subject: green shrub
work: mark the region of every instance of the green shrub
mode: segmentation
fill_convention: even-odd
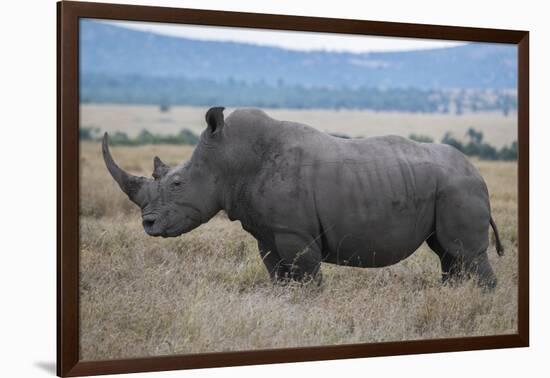
[[[178,136],[183,142],[184,140],[184,144],[194,145],[198,144],[199,140],[199,137],[191,131],[187,129],[183,129],[179,132]]]
[[[454,138],[450,132],[446,132],[442,140],[441,141],[442,144],[447,144],[452,146],[462,152],[465,152],[463,144],[455,138]]]
[[[517,150],[517,143],[515,140],[511,145],[510,147],[506,146],[502,148],[499,152],[499,159],[502,160],[517,160],[517,155],[518,157]]]
[[[410,139],[417,142],[424,143],[433,143],[434,139],[430,137],[425,135],[419,134],[414,134],[414,133],[409,135],[409,139]]]
[[[499,153],[496,148],[486,143],[484,143],[477,146],[478,150],[477,155],[480,159],[489,160],[498,160],[499,158]]]
[[[110,136],[110,143],[113,145],[133,145],[133,141],[129,138],[127,134],[123,132],[115,132],[114,134]]]
[[[468,144],[464,144],[458,140],[454,138],[450,132],[445,133],[444,137],[442,138],[441,143],[451,145],[468,156],[475,156],[483,160],[517,160],[517,142],[514,141],[510,146],[505,146],[500,149],[498,149],[491,145],[483,142],[483,133],[472,128],[470,128],[466,134],[470,140]]]
[[[93,127],[87,127],[83,126],[85,127],[80,127],[79,132],[79,139],[84,141],[88,141],[93,140],[97,138],[99,134],[99,128]]]

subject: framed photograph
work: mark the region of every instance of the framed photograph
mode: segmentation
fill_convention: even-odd
[[[64,1],[58,3],[58,376],[73,376],[486,349],[528,346],[529,178],[529,33],[522,31],[137,6]]]

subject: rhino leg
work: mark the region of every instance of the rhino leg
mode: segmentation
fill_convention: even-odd
[[[493,288],[496,286],[497,281],[488,259],[487,253],[483,252],[473,259],[464,259],[464,256],[454,257],[444,249],[437,239],[436,233],[426,240],[428,246],[440,257],[442,272],[442,283],[459,281],[472,274],[477,276],[481,285]]]
[[[447,185],[440,189],[436,198],[436,205],[435,234],[430,237],[430,246],[440,257],[443,272],[448,271],[449,278],[465,278],[473,275],[478,277],[480,285],[491,287],[496,286],[496,278],[487,256],[487,249],[489,245],[489,224],[491,217],[491,212],[485,184],[480,180],[474,177],[461,177],[447,183]]]
[[[312,238],[308,239],[298,235],[290,233],[279,233],[274,236],[277,252],[284,262],[289,272],[289,278],[297,281],[306,283],[313,280],[320,286],[322,279],[320,270],[321,260],[321,253],[319,247]]]
[[[473,275],[477,276],[480,284],[484,286],[492,287],[496,286],[496,277],[488,261],[487,250],[489,243],[488,233],[490,218],[490,209],[486,195],[486,189],[482,182],[471,179],[462,179],[441,190],[436,201],[435,235],[437,243],[432,240],[435,249],[439,250],[438,254],[442,260],[443,270],[448,269],[452,276],[463,278]]]
[[[450,280],[454,280],[458,278],[460,269],[457,259],[450,254],[446,252],[439,242],[435,233],[429,237],[426,241],[429,247],[437,254],[439,258],[441,263],[442,275],[442,283],[445,283]]]
[[[261,257],[273,283],[285,283],[289,276],[290,272],[284,262],[279,255],[275,252],[273,248],[269,248],[265,242],[258,241],[258,246]]]
[[[486,251],[477,256],[469,262],[466,266],[468,273],[477,275],[479,279],[479,283],[484,286],[491,289],[495,288],[497,283],[497,279],[491,266],[489,262],[488,256]]]

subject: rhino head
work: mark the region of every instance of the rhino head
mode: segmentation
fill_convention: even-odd
[[[223,107],[210,108],[206,115],[207,128],[201,135],[200,141],[194,151],[190,160],[174,167],[167,166],[159,157],[154,157],[154,167],[152,178],[148,178],[131,175],[120,168],[114,161],[109,150],[107,133],[103,136],[102,150],[105,163],[110,173],[121,189],[129,198],[133,202],[141,208],[143,228],[150,236],[174,237],[190,231],[211,218],[222,208],[222,193],[219,180],[222,176],[223,167],[218,164],[224,124]]]

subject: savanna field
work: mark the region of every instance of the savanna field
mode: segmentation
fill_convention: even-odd
[[[102,160],[100,143],[84,141],[81,145],[80,258],[80,358],[84,360],[113,359],[147,356],[405,340],[503,334],[515,333],[517,318],[517,163],[473,160],[489,186],[493,216],[498,226],[506,255],[497,257],[492,231],[489,258],[499,281],[495,291],[484,291],[471,281],[452,286],[441,286],[439,259],[425,244],[408,259],[388,268],[364,269],[322,264],[323,282],[321,287],[294,285],[282,287],[272,285],[258,252],[255,240],[243,230],[238,222],[230,222],[222,212],[194,231],[176,238],[165,239],[149,237],[142,228],[139,209],[127,199],[110,176]],[[151,176],[153,156],[158,155],[168,164],[175,164],[190,157],[193,148],[189,146],[149,145],[136,147],[111,147],[112,154],[121,167],[135,174]],[[102,112],[83,109],[82,123],[100,127],[104,130],[129,130],[123,125],[145,123],[146,117],[130,110]],[[514,138],[509,118],[486,117],[486,138],[495,145],[510,143]],[[150,113],[162,120],[162,124],[180,123],[180,128],[190,127],[182,122],[187,117],[199,126],[201,110],[174,120],[170,114]],[[454,128],[435,128],[426,117],[428,126],[422,129],[421,115],[414,115],[412,128],[403,127],[405,134],[433,129],[441,134]],[[469,125],[477,125],[474,118],[448,116],[458,135]],[[401,132],[388,125],[386,134]],[[390,114],[387,122],[397,122],[395,114]],[[383,119],[382,113],[368,116]],[[272,116],[293,121],[293,117]],[[498,124],[505,124],[499,134]],[[327,125],[332,132],[337,126]],[[377,124],[380,132],[384,122]],[[343,125],[351,130],[355,125]]]

